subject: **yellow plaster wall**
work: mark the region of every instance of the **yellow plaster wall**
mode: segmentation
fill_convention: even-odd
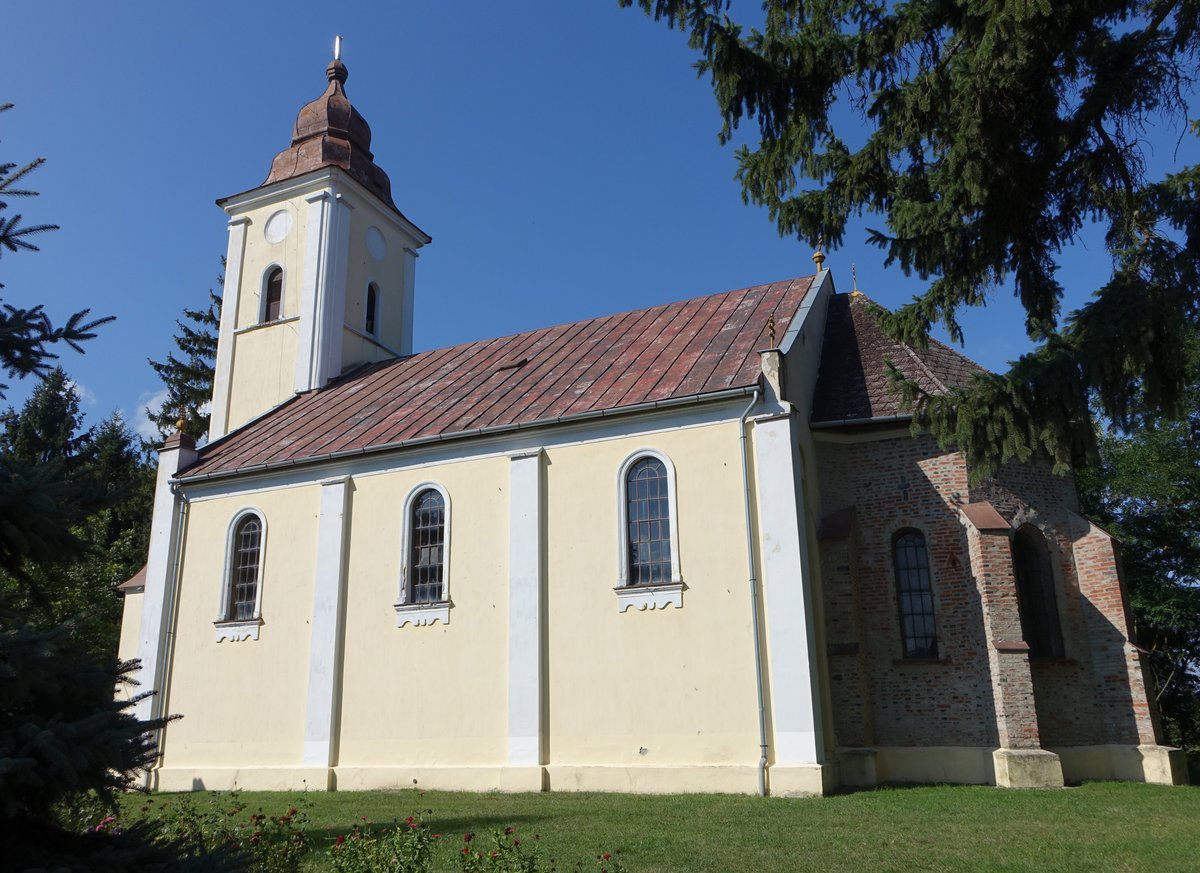
[[[287,201],[260,207],[238,214],[250,220],[246,229],[245,251],[241,274],[236,328],[244,328],[258,323],[265,275],[270,267],[277,264],[284,269],[282,317],[299,316],[299,289],[302,278],[307,235],[307,223],[308,209],[302,195],[297,195]],[[292,215],[292,227],[288,236],[278,244],[269,243],[265,237],[265,227],[269,218],[278,210],[285,210]]]
[[[757,715],[746,565],[738,430],[736,422],[554,449],[546,453],[549,629],[550,761],[556,764],[630,766],[693,764],[752,764],[758,757]],[[685,585],[682,608],[617,612],[618,551],[617,532],[618,470],[629,454],[648,447],[670,456],[676,468],[680,569]]]
[[[339,767],[414,765],[462,766],[503,763],[507,741],[507,644],[508,458],[496,457],[355,478],[351,509],[351,547],[348,564],[347,603]],[[451,512],[448,579],[451,607],[449,624],[396,627],[394,604],[398,599],[404,502],[414,486],[434,480],[448,492]]]
[[[230,429],[237,427],[292,396],[295,390],[295,365],[299,326],[299,319],[293,319],[253,329],[235,336],[234,362],[228,420]]]
[[[343,332],[343,372],[363,363],[392,359],[394,355],[366,337],[347,328]]]
[[[118,660],[125,661],[138,657],[140,625],[144,595],[142,591],[124,593],[122,620],[118,645]],[[117,698],[122,699],[129,699],[141,690],[135,686],[122,686],[117,689]]]
[[[378,284],[380,291],[377,313],[379,341],[388,348],[399,349],[404,335],[402,305],[405,241],[392,224],[368,204],[364,202],[351,212],[345,305],[345,324],[359,330],[364,330],[366,287],[372,280]],[[387,244],[386,258],[378,261],[371,257],[366,244],[367,231],[372,226],[379,228]],[[377,360],[378,358],[351,358],[349,346],[344,346],[344,360],[347,365],[364,360]]]
[[[163,745],[165,768],[274,767],[299,764],[304,727],[319,495],[318,485],[195,502],[188,508],[188,544],[183,560],[171,677],[165,710],[184,716],[167,727]],[[219,614],[227,537],[230,522],[241,510],[251,507],[259,509],[267,521],[262,570],[262,624],[259,640],[215,642],[214,621]]]

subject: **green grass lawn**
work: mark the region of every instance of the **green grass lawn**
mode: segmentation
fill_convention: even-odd
[[[324,848],[363,816],[377,823],[389,823],[420,811],[441,837],[438,869],[453,870],[464,832],[482,833],[512,825],[523,840],[538,835],[543,858],[555,858],[561,871],[574,870],[576,861],[592,861],[599,852],[618,852],[632,873],[651,871],[951,870],[1200,871],[1200,788],[1111,783],[1097,783],[1059,790],[1011,790],[965,786],[893,788],[808,799],[697,795],[667,796],[592,794],[479,794],[426,791],[310,793],[302,796],[317,849],[309,869],[323,870]],[[301,795],[244,792],[241,802],[277,816]],[[130,798],[127,810],[134,811],[145,798]]]

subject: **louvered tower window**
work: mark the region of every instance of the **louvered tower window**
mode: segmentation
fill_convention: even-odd
[[[371,335],[376,335],[377,329],[378,286],[373,282],[368,285],[366,295],[364,328],[365,332]]]
[[[283,277],[283,269],[275,266],[268,274],[265,283],[264,294],[263,323],[277,320],[282,317]]]

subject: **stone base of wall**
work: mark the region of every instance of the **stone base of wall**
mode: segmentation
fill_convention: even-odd
[[[173,768],[157,769],[150,772],[149,788],[154,791],[180,792],[218,790],[281,791],[328,790],[332,788],[331,771],[327,768],[283,767],[255,767],[251,768]]]
[[[995,769],[991,747],[885,747],[877,748],[875,766],[879,783],[930,783],[995,784]]]
[[[550,791],[590,791],[657,794],[670,793],[718,793],[757,794],[758,774],[756,765],[625,766],[551,765],[542,767],[481,766],[288,768],[284,767],[244,768],[169,768],[152,771],[149,788],[156,791],[175,792],[240,789],[269,791],[338,790],[396,790],[418,786],[424,789],[459,791],[533,792]],[[839,769],[837,764],[777,765],[768,769],[769,793],[776,796],[826,795],[839,785]]]
[[[1001,787],[1014,788],[1061,788],[1064,784],[1063,770],[1059,756],[1052,752],[1041,749],[997,749],[992,754],[995,770],[995,784]]]
[[[1061,757],[1064,776],[1067,781],[1105,780],[1136,781],[1161,784],[1183,785],[1188,783],[1186,756],[1182,750],[1170,747],[1155,745],[1130,746],[1120,745],[1098,745],[1052,749]]]

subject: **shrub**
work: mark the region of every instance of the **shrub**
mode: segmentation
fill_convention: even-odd
[[[349,834],[337,836],[329,854],[332,869],[341,873],[426,873],[431,869],[434,845],[441,835],[432,833],[421,816],[409,816],[403,823],[396,823],[390,828],[376,830],[364,816],[363,824],[354,826]]]

